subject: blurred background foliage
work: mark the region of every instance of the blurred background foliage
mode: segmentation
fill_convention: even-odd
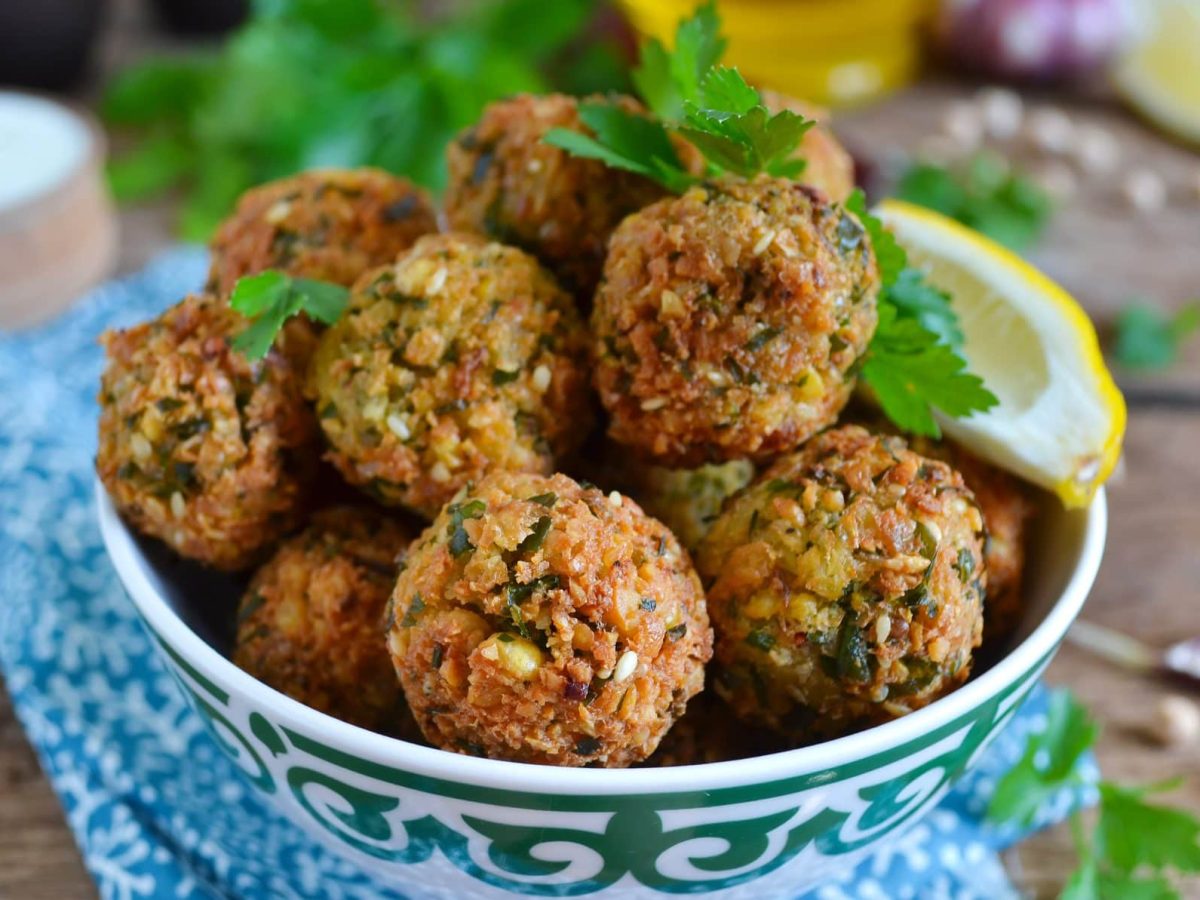
[[[115,155],[108,171],[113,192],[122,201],[143,199],[171,189],[181,190],[179,233],[186,239],[205,240],[245,188],[315,166],[375,165],[407,176],[436,191],[444,184],[444,147],[455,132],[474,121],[486,102],[521,91],[560,90],[578,94],[626,88],[632,42],[619,19],[590,0],[482,0],[439,5],[431,10],[394,0],[256,0],[248,21],[212,52],[147,61],[122,73],[107,89],[101,111],[109,126],[135,137],[130,148]]]

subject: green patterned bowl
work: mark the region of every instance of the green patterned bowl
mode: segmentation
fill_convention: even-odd
[[[768,897],[810,889],[917,822],[976,760],[1032,688],[1083,604],[1100,564],[1106,529],[1106,504],[1102,493],[1086,511],[1067,512],[1050,500],[1038,515],[1031,547],[1027,620],[1009,653],[956,692],[905,718],[827,743],[751,759],[695,766],[618,770],[553,768],[467,757],[403,742],[351,726],[294,702],[241,672],[225,656],[238,584],[171,559],[157,545],[134,538],[97,485],[100,524],[109,554],[168,666],[225,751],[284,815],[358,865],[415,896],[485,898],[519,895],[649,897],[683,894]]]

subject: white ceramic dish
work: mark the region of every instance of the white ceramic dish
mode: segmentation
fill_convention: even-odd
[[[235,583],[176,561],[127,530],[97,483],[100,527],[115,568],[177,679],[230,757],[288,818],[362,867],[413,897],[487,898],[538,895],[640,898],[685,894],[701,897],[792,897],[904,831],[935,805],[1009,719],[1050,660],[1084,602],[1099,568],[1106,532],[1106,502],[1102,491],[1085,511],[1067,512],[1049,498],[1034,522],[1025,621],[1009,653],[956,692],[905,718],[827,743],[750,759],[695,766],[617,770],[553,768],[472,758],[407,743],[354,727],[301,705],[243,673],[219,651],[221,624],[238,596]]]

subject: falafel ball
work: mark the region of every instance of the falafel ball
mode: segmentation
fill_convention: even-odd
[[[349,482],[364,488],[383,503],[406,506],[431,519],[462,486],[498,469],[550,473],[559,457],[576,448],[591,424],[585,332],[571,299],[533,257],[521,251],[469,235],[445,234],[424,237],[393,265],[370,272],[355,285],[345,314],[322,335],[310,372],[320,422],[331,448],[328,457]]]
[[[855,364],[865,351],[876,326],[877,269],[869,240],[859,221],[845,209],[829,204],[817,190],[787,180],[763,177],[750,182],[728,179],[703,184],[631,215],[614,231],[592,317],[597,363],[594,377],[602,402],[611,415],[609,436],[659,465],[687,467],[742,458],[763,461],[794,448],[833,421],[852,393]]]
[[[496,472],[457,497],[414,544],[394,592],[389,648],[410,706],[429,742],[448,750],[510,760],[565,765],[626,766],[647,758],[692,696],[701,691],[713,641],[703,593],[689,558],[668,530],[623,495],[583,487],[565,475]]]
[[[117,509],[137,530],[163,540],[181,555],[229,571],[251,566],[280,537],[302,521],[318,456],[317,431],[312,411],[303,398],[300,361],[309,355],[312,341],[304,331],[285,329],[265,358],[252,362],[230,346],[230,339],[246,327],[246,321],[215,296],[191,295],[150,322],[102,335],[109,362],[101,378],[97,471]]]
[[[664,196],[665,190],[647,178],[610,167],[601,162],[574,156],[541,140],[553,127],[591,134],[579,116],[579,100],[563,94],[521,95],[486,106],[479,123],[461,133],[447,148],[449,181],[445,196],[445,210],[452,228],[479,233],[535,253],[559,278],[564,286],[588,302],[601,273],[608,237],[625,216]],[[641,112],[643,107],[630,97],[620,97],[615,100],[628,112]],[[698,165],[698,155],[692,150],[693,165]],[[677,147],[683,156],[689,148]]]
[[[633,462],[631,476],[633,483],[630,492],[646,511],[667,525],[689,552],[694,552],[712,523],[718,516],[726,499],[747,485],[754,478],[754,465],[745,460],[735,460],[727,463],[705,465],[694,469],[673,469]]]
[[[806,131],[794,155],[806,162],[804,168],[796,180],[820,189],[833,201],[841,202],[848,198],[855,186],[855,168],[853,158],[834,136],[827,123],[828,111],[814,104],[770,90],[759,90],[763,103],[772,114],[787,110],[817,122],[814,126]]]
[[[365,270],[391,262],[421,236],[438,230],[436,215],[427,194],[405,179],[375,168],[313,170],[258,186],[244,193],[231,216],[219,226],[210,244],[212,258],[208,289],[222,297],[230,292],[239,278],[274,268],[293,276],[324,280],[350,286]]]
[[[390,662],[384,633],[385,609],[395,583],[399,562],[415,534],[398,521],[365,506],[341,506],[319,511],[305,530],[284,542],[253,577],[240,603],[234,662],[246,672],[296,700],[338,718],[369,729],[413,737],[416,733]]]
[[[696,561],[705,579],[718,641],[716,655],[722,670],[714,680],[718,692],[745,718],[770,726],[798,742],[839,735],[922,707],[965,681],[981,638],[986,569],[983,557],[984,525],[978,506],[959,474],[947,465],[911,452],[900,437],[875,435],[858,426],[845,426],[816,436],[796,453],[781,458],[729,504],[701,545]]]

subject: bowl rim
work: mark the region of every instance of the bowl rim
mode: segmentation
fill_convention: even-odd
[[[1054,651],[1081,609],[1096,578],[1104,550],[1107,527],[1107,500],[1102,487],[1086,509],[1080,553],[1065,587],[1043,619],[1027,638],[980,676],[922,709],[881,725],[818,744],[743,759],[681,766],[615,769],[559,767],[474,757],[407,742],[351,725],[290,698],[245,673],[188,627],[151,583],[138,561],[140,554],[132,534],[117,513],[101,482],[96,478],[95,491],[99,524],[105,547],[122,584],[150,628],[201,673],[277,717],[295,723],[296,729],[346,753],[419,775],[446,781],[532,794],[640,795],[702,792],[779,781],[826,771],[906,744],[955,721],[1017,681]]]

